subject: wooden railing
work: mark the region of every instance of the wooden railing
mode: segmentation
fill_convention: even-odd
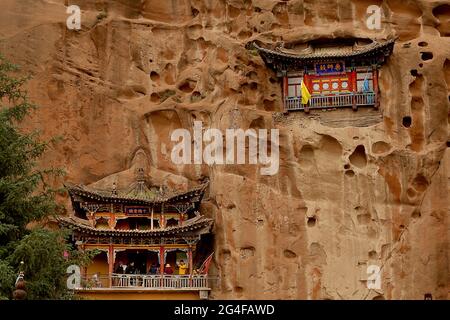
[[[312,109],[333,108],[345,107],[364,106],[376,105],[376,97],[375,93],[371,92],[367,92],[363,93],[354,93],[334,95],[313,95],[306,106],[306,108]],[[301,104],[301,97],[287,97],[285,100],[285,107],[287,111],[301,110],[305,110],[305,105]]]
[[[176,290],[179,289],[192,289],[197,290],[204,289],[208,289],[208,277],[206,274],[196,275],[146,275],[124,274],[112,274],[109,276],[100,276],[92,275],[84,277],[81,289],[113,288],[158,289]]]
[[[301,103],[301,97],[286,97],[285,102],[285,109],[288,111],[298,110],[302,110],[303,109],[303,105]]]

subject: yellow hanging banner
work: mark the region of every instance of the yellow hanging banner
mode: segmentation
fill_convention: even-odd
[[[309,91],[304,82],[305,81],[302,81],[301,86],[301,92],[302,100],[302,104],[306,105],[309,101],[311,97],[311,95]]]

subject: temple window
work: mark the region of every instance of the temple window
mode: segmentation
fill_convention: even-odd
[[[150,228],[150,220],[146,218],[127,218],[130,230],[149,230]]]
[[[252,43],[268,67],[274,70],[282,82],[283,105],[284,111],[295,111],[299,110],[307,112],[311,109],[318,109],[350,107],[355,110],[359,107],[379,107],[379,99],[378,72],[385,60],[392,52],[395,40],[391,39],[383,42],[362,40],[337,39],[332,41],[312,41],[297,51],[295,44],[287,45],[280,45],[270,48],[256,43]]]

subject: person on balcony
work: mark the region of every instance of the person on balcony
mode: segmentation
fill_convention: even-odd
[[[188,267],[184,262],[184,260],[180,260],[179,264],[177,264],[179,269],[179,275],[186,275]]]
[[[168,275],[172,275],[173,274],[173,270],[170,264],[166,264],[165,268],[164,269],[164,273]]]
[[[146,274],[146,263],[144,262],[140,264],[139,270],[139,274]]]
[[[122,263],[122,261],[120,261],[119,264],[115,270],[115,273],[118,274],[124,274],[127,267],[127,266]]]
[[[128,274],[135,274],[136,270],[134,264],[134,262],[131,262],[129,267],[128,270]]]
[[[154,263],[153,263],[150,268],[149,271],[150,274],[153,275],[157,274],[158,270],[158,266]]]
[[[99,273],[95,273],[92,277],[93,286],[98,288],[102,287],[102,284],[99,278]]]
[[[130,262],[129,266],[128,267],[128,272],[125,273],[132,275],[136,274],[136,270],[134,262]],[[129,279],[129,283],[131,286],[135,286],[136,284],[136,278],[134,277],[128,277]]]
[[[368,77],[367,79],[367,74],[366,76],[363,83],[362,92],[367,94],[371,92]],[[369,95],[367,95],[367,103],[369,104],[373,104],[374,102],[373,96]]]

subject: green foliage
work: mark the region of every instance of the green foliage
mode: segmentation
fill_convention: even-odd
[[[14,284],[14,271],[12,267],[5,261],[0,261],[0,300],[7,299],[9,295],[8,292],[10,291]]]
[[[194,92],[191,96],[190,99],[191,102],[194,103],[200,101],[205,97],[203,96],[199,93]]]
[[[168,89],[164,91],[160,94],[160,102],[163,102],[170,97],[176,94],[176,92],[174,90]]]
[[[20,261],[24,261],[23,269],[27,283],[28,299],[62,299],[70,297],[69,293],[66,289],[66,280],[64,276],[68,266],[73,264],[82,265],[89,263],[90,259],[95,252],[85,252],[74,250],[67,242],[69,235],[67,231],[52,231],[44,229],[35,229],[21,240],[10,258],[13,265],[20,265]],[[64,251],[68,252],[68,257],[64,258]]]
[[[248,52],[253,56],[258,56],[259,54],[257,49],[255,48],[250,48],[252,49],[248,49]]]
[[[14,245],[14,242],[23,237],[26,232],[26,226],[29,222],[41,219],[57,209],[54,199],[54,192],[46,187],[43,177],[55,170],[36,170],[36,162],[46,149],[49,144],[38,141],[38,132],[25,133],[21,132],[17,125],[36,107],[28,102],[26,91],[21,88],[27,78],[14,78],[9,76],[10,73],[17,71],[17,67],[7,62],[0,55],[0,100],[1,104],[0,109],[0,248],[0,260],[5,249],[3,246]],[[9,246],[6,250],[11,251]]]
[[[98,12],[97,19],[99,21],[100,21],[106,18],[107,18],[108,15],[106,11],[104,10],[102,10],[99,14]]]
[[[64,277],[68,263],[83,263],[87,258],[82,254],[68,248],[64,240],[67,236],[66,232],[41,229],[28,230],[29,225],[58,213],[59,206],[55,203],[54,196],[57,191],[48,186],[46,179],[61,174],[61,170],[57,169],[41,170],[37,168],[37,162],[50,145],[50,142],[40,142],[38,132],[27,133],[19,126],[36,106],[29,102],[26,91],[22,88],[27,79],[23,77],[18,78],[13,76],[19,69],[15,66],[8,62],[0,55],[0,298],[10,298],[14,287],[14,281],[23,260],[28,298],[33,299],[54,299],[65,298],[67,294],[64,282]],[[70,254],[70,259],[64,260],[63,253],[66,249]]]

